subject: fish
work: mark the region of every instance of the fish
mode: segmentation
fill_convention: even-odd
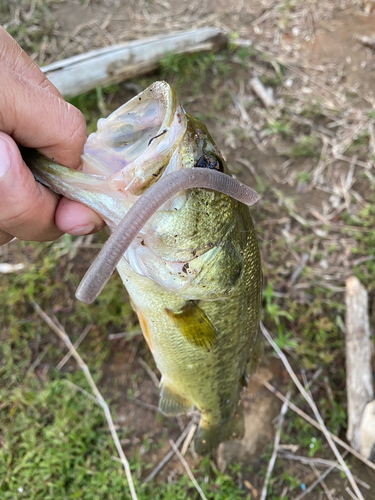
[[[159,408],[164,415],[175,416],[188,413],[196,407],[201,414],[194,444],[196,452],[201,455],[211,452],[223,441],[244,438],[244,422],[241,391],[254,371],[263,350],[259,331],[262,279],[260,253],[256,234],[248,206],[222,191],[193,184],[200,186],[185,189],[177,188],[165,198],[158,196],[173,176],[183,175],[189,176],[204,175],[239,184],[231,175],[222,154],[204,124],[186,112],[182,106],[174,89],[167,82],[155,82],[146,89],[104,119],[98,121],[97,131],[89,136],[82,157],[81,170],[69,169],[43,157],[39,153],[26,151],[24,157],[36,179],[63,196],[80,202],[96,211],[113,231],[112,238],[121,226],[129,227],[141,211],[148,214],[135,228],[126,246],[117,248],[118,259],[114,260],[102,287],[115,266],[127,290],[145,339],[161,374]],[[83,285],[93,301],[101,288],[90,281]],[[114,251],[112,244],[94,273],[98,274]],[[259,198],[248,187],[252,204]],[[86,300],[82,292],[76,296]]]

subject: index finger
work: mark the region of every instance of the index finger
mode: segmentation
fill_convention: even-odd
[[[39,68],[35,62],[31,60],[25,52],[20,46],[8,33],[1,25],[0,28],[0,61],[4,62],[9,69],[47,90],[58,97],[63,98],[61,94],[55,86],[53,85]]]
[[[0,79],[1,83],[0,102],[0,130],[8,134],[21,145],[37,149],[49,158],[69,167],[77,168],[80,163],[80,159],[86,139],[86,125],[84,117],[79,110],[59,97],[8,68],[4,62],[0,61]]]
[[[64,100],[59,92],[34,63],[5,30],[0,27],[0,80],[1,84],[0,101],[0,130],[11,136],[21,145],[37,149],[46,156],[72,168],[77,168],[80,164],[80,159],[86,139],[86,125],[84,117],[79,110]]]

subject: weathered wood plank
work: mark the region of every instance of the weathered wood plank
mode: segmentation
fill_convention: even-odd
[[[370,330],[368,312],[368,296],[366,290],[355,276],[351,276],[346,281],[346,369],[347,389],[348,411],[348,426],[347,437],[354,449],[362,452],[363,442],[361,447],[361,424],[363,412],[366,405],[374,399],[371,365],[371,353]],[[369,443],[370,450],[373,443]]]
[[[93,51],[56,62],[41,68],[46,75],[62,94],[72,97],[86,92],[100,86],[105,86],[125,80],[154,70],[158,67],[163,56],[169,52],[178,54],[185,53],[193,53],[203,51],[214,51],[226,46],[228,42],[226,35],[218,29],[206,27],[201,29],[148,38],[109,47]]]

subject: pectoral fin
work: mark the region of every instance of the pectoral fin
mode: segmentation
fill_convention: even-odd
[[[217,335],[215,330],[211,322],[206,315],[193,301],[189,301],[180,311],[173,311],[169,309],[165,309],[170,318],[171,317],[178,327],[182,335],[190,342],[199,347],[210,351],[216,343]]]
[[[169,416],[176,416],[187,413],[192,410],[193,406],[192,402],[187,398],[175,392],[173,388],[164,381],[161,382],[161,387],[159,405],[159,409],[164,415]]]

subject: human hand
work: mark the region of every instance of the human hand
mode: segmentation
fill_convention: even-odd
[[[17,144],[27,147],[35,148],[47,157],[70,168],[78,168],[86,137],[86,126],[84,117],[80,111],[65,101],[59,92],[9,34],[0,25],[0,214],[0,246],[16,237],[22,240],[39,241],[48,241],[56,239],[65,232],[76,235],[90,234],[102,228],[104,223],[96,213],[79,203],[60,197],[36,181],[21,157]]]

